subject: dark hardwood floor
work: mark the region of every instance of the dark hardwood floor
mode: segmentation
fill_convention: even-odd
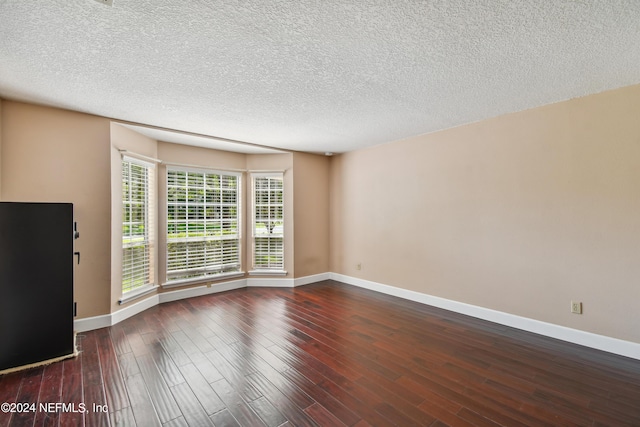
[[[76,426],[85,425],[160,426],[413,426],[536,426],[541,425],[640,426],[640,361],[608,354],[331,281],[291,289],[250,288],[162,304],[112,327],[79,334],[80,357],[43,367],[0,377],[0,402],[74,404],[62,410],[0,414],[0,426]]]

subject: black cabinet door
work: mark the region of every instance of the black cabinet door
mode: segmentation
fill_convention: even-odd
[[[0,202],[0,370],[21,366],[74,353],[73,311],[73,205],[69,203],[22,203]]]

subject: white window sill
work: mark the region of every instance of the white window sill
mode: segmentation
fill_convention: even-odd
[[[152,285],[146,285],[128,292],[124,293],[118,302],[121,305],[156,291],[159,287],[154,284]]]
[[[268,276],[285,276],[287,275],[287,271],[281,270],[251,270],[253,271],[249,271],[249,275],[255,276],[259,275]]]
[[[183,279],[172,281],[167,282],[162,284],[162,288],[170,288],[183,286],[188,285],[206,283],[216,282],[222,280],[240,277],[245,277],[245,271],[240,271],[238,272],[233,272],[225,273],[203,277],[198,277],[187,279]]]

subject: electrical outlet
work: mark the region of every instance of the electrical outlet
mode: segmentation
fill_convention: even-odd
[[[362,266],[361,263],[359,263],[356,265],[356,269],[358,270],[361,270]]]
[[[582,314],[582,304],[581,302],[571,301],[571,313],[578,314]]]

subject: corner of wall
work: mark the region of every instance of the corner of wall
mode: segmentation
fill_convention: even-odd
[[[295,258],[295,278],[301,278],[316,275],[329,271],[329,204],[330,200],[329,181],[329,158],[323,155],[295,152],[293,156],[294,184],[294,236]]]

